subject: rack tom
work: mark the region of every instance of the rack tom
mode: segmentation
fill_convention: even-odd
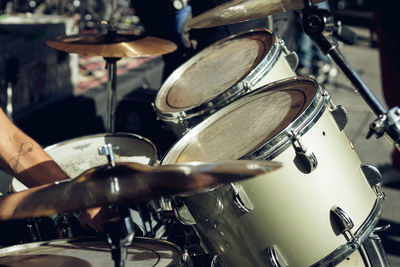
[[[217,42],[202,50],[173,72],[164,83],[157,94],[154,105],[158,117],[172,128],[176,134],[180,136],[210,114],[218,110],[225,105],[237,99],[246,93],[256,88],[271,82],[296,75],[294,71],[297,65],[298,59],[294,52],[289,52],[282,40],[266,29],[257,29],[228,37]]]
[[[351,143],[342,130],[340,119],[334,111],[338,108],[329,100],[329,94],[311,78],[297,77],[284,80],[261,87],[214,113],[185,134],[171,149],[162,160],[162,164],[192,161],[216,161],[237,159],[281,161],[283,167],[262,177],[233,184],[204,193],[182,198],[185,205],[177,209],[178,218],[185,224],[192,224],[209,253],[226,266],[292,266],[333,265],[342,261],[355,250],[372,232],[380,217],[382,206],[383,195],[378,184],[364,174],[362,165]]]

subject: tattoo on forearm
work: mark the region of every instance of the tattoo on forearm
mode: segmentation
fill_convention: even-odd
[[[9,161],[9,165],[14,172],[17,172],[17,168],[18,169],[21,157],[22,157],[28,153],[33,151],[33,144],[29,142],[25,142],[27,143],[22,143],[19,148],[18,151],[17,155],[10,159]]]

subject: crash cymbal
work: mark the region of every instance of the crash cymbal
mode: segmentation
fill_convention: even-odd
[[[304,0],[233,0],[218,6],[189,20],[186,26],[189,28],[203,28],[219,26],[241,22],[276,14],[282,13],[293,10],[304,8]],[[321,2],[324,0],[314,0],[311,2],[316,3]]]
[[[267,161],[253,161],[239,160],[234,161],[210,163],[194,162],[153,167],[137,163],[116,163],[115,168],[105,165],[89,169],[76,178],[49,185],[31,188],[20,192],[9,195],[0,200],[0,220],[20,219],[47,216],[59,213],[71,212],[92,207],[116,204],[127,204],[145,200],[154,199],[165,196],[185,196],[214,188],[223,185],[261,175],[282,167],[280,163]]]
[[[75,53],[88,56],[100,56],[110,58],[137,57],[141,57],[156,56],[170,53],[176,50],[177,46],[173,42],[155,37],[148,36],[142,37],[126,32],[119,31],[105,34],[97,34],[75,35],[60,37],[46,42],[48,46],[58,50],[70,53]]]

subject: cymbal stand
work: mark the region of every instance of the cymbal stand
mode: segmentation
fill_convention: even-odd
[[[367,139],[374,135],[378,138],[384,135],[391,141],[398,150],[400,150],[400,109],[395,107],[388,111],[384,107],[379,101],[339,50],[337,42],[333,37],[333,34],[340,37],[340,33],[334,30],[337,25],[335,25],[332,15],[327,10],[318,8],[309,0],[304,0],[304,8],[302,11],[302,23],[304,32],[309,36],[323,53],[330,56],[330,57],[339,67],[350,81],[367,104],[378,118],[374,122],[370,124],[369,132],[367,136]]]
[[[111,248],[111,252],[115,267],[124,267],[127,256],[127,249],[131,244],[133,240],[135,233],[135,229],[133,221],[130,215],[129,208],[125,205],[120,205],[116,207],[118,213],[118,217],[111,220],[105,224],[105,230],[107,237],[107,241]],[[109,168],[115,168],[115,159],[111,144],[107,144],[98,148],[99,154],[107,156]],[[114,189],[116,192],[118,189],[118,177],[110,177],[110,179],[114,179],[116,185]]]
[[[127,249],[131,244],[133,240],[135,233],[134,224],[130,216],[129,208],[125,205],[121,205],[117,207],[119,216],[118,220],[110,221],[105,225],[105,229],[107,237],[107,241],[111,248],[111,252],[115,267],[124,267],[127,256]]]
[[[117,79],[117,61],[121,59],[119,58],[106,58],[105,56],[106,63],[106,67],[108,72],[107,93],[108,94],[107,99],[107,105],[106,124],[106,128],[107,132],[112,133],[116,132],[115,131],[115,115],[116,101]]]

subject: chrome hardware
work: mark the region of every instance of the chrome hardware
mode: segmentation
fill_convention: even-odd
[[[187,206],[183,204],[182,206],[178,208],[174,208],[174,211],[175,215],[179,222],[180,222],[184,225],[195,225],[196,223],[196,222],[194,218],[190,212]]]
[[[339,130],[342,131],[345,127],[347,124],[348,120],[347,116],[347,112],[343,106],[341,105],[337,105],[339,106],[334,105],[332,101],[329,101],[329,109],[338,126]]]
[[[181,111],[178,113],[178,114],[177,118],[179,122],[185,121],[186,120],[186,116],[185,112]]]
[[[187,261],[191,258],[190,257],[189,253],[187,249],[184,249],[182,253],[182,260],[184,263],[189,262]]]
[[[310,173],[315,170],[318,164],[317,158],[316,157],[314,153],[309,149],[305,148],[298,138],[297,134],[293,131],[291,131],[292,146],[294,147],[296,155],[294,161],[294,163],[298,169],[302,172],[307,174]]]
[[[289,64],[289,65],[292,69],[294,72],[297,68],[299,63],[299,59],[295,51],[289,51],[289,50],[286,46],[284,41],[282,40],[280,40],[280,45],[281,45],[283,49],[283,53],[285,57]]]
[[[210,267],[224,267],[224,266],[220,261],[218,258],[218,255],[214,255],[211,262]]]
[[[103,155],[107,156],[108,162],[110,166],[111,167],[115,167],[115,159],[113,150],[112,145],[113,144],[105,144],[105,145],[98,148],[98,151],[99,155]]]
[[[254,207],[247,195],[243,189],[240,185],[236,185],[232,183],[231,182],[231,186],[233,190],[233,200],[235,204],[239,209],[242,212],[247,213],[253,210],[255,208]]]
[[[284,259],[275,244],[267,248],[268,259],[269,261],[267,264],[267,266],[278,267],[284,267],[288,266],[287,262]]]
[[[374,228],[373,233],[380,232],[388,230],[391,226],[392,225],[388,224],[387,225],[376,227]]]
[[[344,210],[337,206],[333,206],[331,209],[331,213],[337,224],[341,233],[345,235],[347,234],[352,238],[349,241],[353,242],[357,240],[356,239],[352,232],[350,230],[354,227],[354,223],[350,217]]]
[[[158,209],[168,211],[172,211],[173,209],[171,200],[164,197],[160,197],[157,202],[156,204],[158,205]]]
[[[382,177],[381,174],[377,168],[371,165],[361,165],[361,168],[368,182],[372,188],[376,186],[382,181]]]
[[[256,82],[253,82],[251,85],[249,81],[243,81],[242,84],[242,88],[244,92],[250,92],[253,87],[255,86]]]
[[[319,266],[332,266],[335,262],[338,263],[343,260],[343,256],[347,256],[354,252],[364,241],[368,239],[378,223],[381,217],[383,206],[384,195],[380,195],[382,196],[378,196],[372,209],[370,213],[366,219],[354,234],[356,238],[356,243],[352,242],[348,242],[340,246],[328,255],[316,263],[312,265],[312,267]]]

